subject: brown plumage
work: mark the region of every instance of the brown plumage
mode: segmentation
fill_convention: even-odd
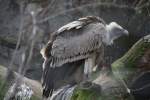
[[[55,82],[59,81],[61,79],[57,79],[57,73],[58,75],[59,77],[63,78],[63,75],[58,72],[56,73],[53,73],[60,68],[66,66],[64,65],[70,66],[79,67],[79,65],[83,65],[84,63],[84,74],[90,75],[92,71],[92,67],[96,66],[98,62],[96,62],[98,58],[102,59],[102,56],[96,56],[98,55],[102,55],[103,53],[103,45],[108,45],[112,44],[114,39],[116,39],[122,35],[123,34],[127,34],[127,31],[122,28],[121,26],[114,22],[113,22],[108,25],[104,22],[101,18],[92,16],[88,16],[88,17],[81,18],[68,24],[63,26],[51,35],[51,39],[50,40],[46,46],[41,52],[43,56],[45,59],[43,66],[43,80],[42,84],[44,89],[43,91],[43,95],[47,97],[52,94],[53,89],[55,89],[55,85],[54,87]],[[69,70],[69,66],[66,70],[63,70],[63,73],[65,73]],[[70,67],[71,70],[74,67]],[[71,74],[74,72],[70,73]],[[65,74],[68,75],[70,74]]]
[[[52,57],[52,62],[51,64],[53,67],[58,66],[58,67],[68,62],[71,62],[87,58],[88,57],[93,53],[93,51],[97,50],[101,47],[102,43],[102,39],[101,39],[104,33],[106,33],[106,30],[104,30],[105,26],[106,25],[104,21],[98,17],[87,16],[89,17],[81,18],[78,20],[70,23],[62,27],[57,31],[52,34],[51,39],[52,37],[51,42],[48,43],[46,47],[45,53],[44,55],[51,57]],[[101,30],[101,34],[97,33]]]

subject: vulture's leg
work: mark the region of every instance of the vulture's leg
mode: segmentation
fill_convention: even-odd
[[[84,80],[86,81],[87,80],[91,80],[91,78],[92,70],[95,65],[95,56],[93,56],[85,60],[84,69]]]
[[[85,59],[84,70],[84,81],[88,80],[89,68],[89,64],[88,59]]]

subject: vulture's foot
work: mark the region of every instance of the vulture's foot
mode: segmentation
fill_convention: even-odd
[[[100,93],[101,91],[101,86],[92,82],[88,81],[83,81],[85,82],[80,83],[80,85],[79,85],[81,89],[86,90],[91,90],[96,91]]]

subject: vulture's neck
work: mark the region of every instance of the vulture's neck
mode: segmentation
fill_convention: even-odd
[[[116,37],[112,31],[112,28],[114,28],[110,25],[106,25],[106,27],[107,33],[105,35],[104,42],[106,45],[110,45],[113,44],[113,41]]]

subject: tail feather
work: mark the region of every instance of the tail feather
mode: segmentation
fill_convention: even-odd
[[[79,72],[77,73],[77,70],[81,70],[79,69],[80,67],[83,71],[83,67],[82,69],[81,65],[84,64],[84,60],[83,62],[82,60],[77,62],[72,63],[68,63],[63,65],[60,67],[58,67],[52,68],[50,64],[50,61],[46,60],[48,61],[45,60],[43,73],[42,78],[43,95],[44,99],[45,98],[51,97],[54,91],[55,90],[61,88],[61,87],[66,85],[68,84],[72,84],[76,83],[77,80],[76,79],[75,74],[78,75],[76,74],[80,75],[81,77],[78,77],[79,81],[80,79],[81,81],[82,76],[82,70],[80,74]]]
[[[53,88],[49,89],[51,88],[47,89],[43,89],[43,94],[41,95],[45,98],[51,97],[53,93],[54,89]]]

